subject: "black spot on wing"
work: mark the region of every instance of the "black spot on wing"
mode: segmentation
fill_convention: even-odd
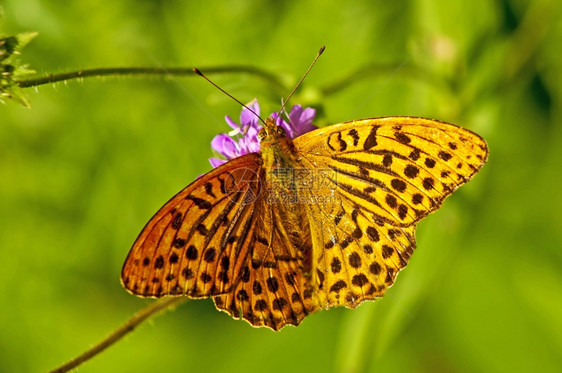
[[[400,132],[395,132],[395,137],[397,140],[399,142],[403,144],[407,144],[411,142],[411,138],[406,135]]]
[[[351,129],[347,134],[353,138],[353,145],[356,146],[357,146],[358,142],[360,138],[358,133],[356,129]]]
[[[190,195],[189,194],[186,198],[187,200],[191,200],[198,208],[203,209],[210,209],[212,206],[212,204],[208,201],[204,199],[200,198]]]
[[[330,149],[337,152],[345,151],[347,148],[347,144],[342,138],[341,132],[334,132],[329,135],[327,140],[327,144]]]
[[[373,126],[363,145],[364,150],[369,150],[377,145],[377,131],[380,126]]]

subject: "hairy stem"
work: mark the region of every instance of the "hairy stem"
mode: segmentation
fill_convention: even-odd
[[[51,74],[41,77],[20,80],[16,82],[19,87],[24,88],[32,87],[46,84],[90,77],[120,76],[135,75],[145,76],[156,75],[195,75],[192,67],[172,67],[168,68],[160,67],[116,67],[112,68],[98,68],[79,70],[65,73]],[[245,73],[261,77],[277,90],[284,89],[282,84],[277,76],[267,71],[252,66],[240,65],[233,65],[229,66],[201,68],[199,69],[208,74],[221,73]]]
[[[104,350],[118,341],[127,334],[134,330],[141,323],[161,311],[169,309],[171,307],[187,300],[189,298],[183,297],[168,297],[157,300],[151,303],[146,307],[138,312],[120,327],[113,332],[97,344],[88,349],[88,350],[59,367],[49,372],[52,373],[58,373],[67,372],[73,369],[92,358]]]

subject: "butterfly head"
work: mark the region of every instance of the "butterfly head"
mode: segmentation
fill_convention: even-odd
[[[261,146],[270,145],[287,142],[289,141],[289,139],[284,128],[277,125],[275,120],[270,117],[265,120],[265,124],[263,128],[259,131],[258,136]]]

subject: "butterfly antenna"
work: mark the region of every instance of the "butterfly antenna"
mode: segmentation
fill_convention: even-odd
[[[292,96],[300,86],[318,59],[324,51],[326,46],[322,46],[311,64],[304,74],[287,97],[287,99],[283,101],[282,106],[279,112],[283,112],[286,104]]]
[[[215,87],[232,99],[255,115],[265,126],[265,121],[253,110],[249,107],[243,103],[227,92],[212,81],[206,76],[198,69],[197,68],[193,68],[194,73],[202,77],[210,83]]]

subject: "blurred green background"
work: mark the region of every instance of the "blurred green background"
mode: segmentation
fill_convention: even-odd
[[[244,372],[476,372],[554,371],[562,366],[562,225],[561,212],[562,111],[562,8],[556,0],[370,1],[239,1],[235,2],[4,0],[0,31],[5,35],[34,30],[40,35],[24,49],[21,59],[40,75],[94,67],[125,66],[207,66],[253,65],[280,76],[283,87],[272,88],[263,78],[239,73],[210,76],[220,85],[245,103],[257,96],[265,115],[278,109],[281,96],[287,94],[323,44],[328,48],[292,102],[318,107],[320,125],[373,116],[412,115],[436,118],[469,128],[487,139],[491,152],[489,162],[477,176],[418,226],[418,250],[385,299],[363,304],[357,310],[335,309],[311,315],[298,328],[288,327],[277,333],[249,326],[215,310],[211,300],[190,301],[146,324],[80,368],[81,372],[143,372],[147,371]],[[122,77],[75,81],[25,90],[33,106],[29,110],[12,101],[0,106],[0,366],[2,372],[50,370],[97,342],[149,302],[126,293],[119,284],[120,269],[133,240],[154,212],[172,195],[208,169],[212,136],[225,130],[224,115],[239,117],[240,107],[200,78],[179,76],[175,79]]]

